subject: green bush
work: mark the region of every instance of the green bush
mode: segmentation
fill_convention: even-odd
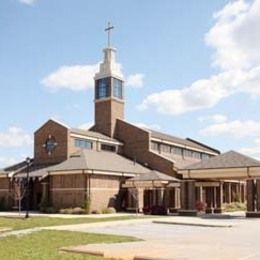
[[[246,204],[244,203],[237,202],[233,202],[231,203],[222,205],[224,206],[224,211],[229,212],[241,211],[245,211],[246,209]]]
[[[101,214],[101,211],[99,210],[93,210],[92,209],[91,214]]]
[[[61,209],[60,208],[59,213],[64,214],[84,214],[86,213],[84,209],[79,207],[75,207],[77,208],[67,208]]]
[[[92,213],[91,212],[91,200],[90,196],[86,196],[85,205],[84,204],[85,209],[85,213],[88,214]]]
[[[115,208],[111,207],[106,208],[102,209],[102,214],[109,214],[116,213],[116,212]]]
[[[7,208],[6,200],[3,196],[1,199],[0,197],[0,211],[4,211],[8,209]]]

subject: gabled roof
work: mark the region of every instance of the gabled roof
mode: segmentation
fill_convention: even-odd
[[[81,129],[75,128],[71,128],[70,131],[72,134],[76,134],[84,136],[89,137],[100,139],[101,139],[114,142],[118,142],[118,140],[111,138],[101,133],[93,131]]]
[[[199,142],[189,138],[184,139],[182,138],[167,134],[153,130],[149,129],[149,130],[151,133],[151,137],[154,138],[162,140],[171,142],[182,146],[189,147],[205,151],[206,152],[217,153],[217,154],[221,153],[217,150]]]
[[[200,169],[211,169],[230,168],[249,167],[256,166],[260,166],[260,161],[239,153],[235,151],[230,151],[207,159],[205,159],[197,163],[190,165],[183,169],[193,170]]]
[[[100,151],[85,150],[81,150],[71,155],[69,159],[58,165],[51,168],[51,172],[59,171],[80,170],[91,170],[108,172],[131,173],[136,174],[140,174],[149,171],[149,169],[116,153],[112,152]]]
[[[161,181],[175,181],[179,182],[180,180],[176,178],[170,176],[159,172],[154,170],[152,170],[145,173],[139,175],[135,177],[129,179],[128,181]]]

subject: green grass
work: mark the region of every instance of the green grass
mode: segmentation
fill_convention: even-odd
[[[24,229],[36,227],[43,227],[48,226],[63,225],[76,224],[87,223],[102,222],[109,221],[124,220],[139,219],[144,217],[139,217],[132,215],[134,216],[120,216],[116,217],[98,218],[86,218],[64,219],[60,218],[38,217],[30,217],[29,219],[19,218],[10,218],[0,217],[0,229],[3,228],[11,228],[15,230],[22,229]]]
[[[3,260],[58,260],[63,259],[67,260],[74,259],[78,260],[89,259],[102,259],[104,258],[75,254],[70,254],[59,252],[61,247],[78,245],[96,243],[107,243],[124,242],[137,241],[137,239],[130,237],[126,237],[109,235],[93,234],[76,232],[64,231],[49,231],[45,230],[47,231],[34,232],[30,234],[22,236],[11,236],[4,238],[0,239],[0,259]]]

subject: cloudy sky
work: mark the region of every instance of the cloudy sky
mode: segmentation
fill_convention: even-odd
[[[118,61],[122,66],[126,81],[126,119],[135,124],[160,130],[177,136],[194,138],[223,151],[234,149],[260,159],[260,0],[249,1],[243,0],[234,1],[220,0],[186,0],[182,1],[136,0],[97,0],[93,1],[79,0],[1,0],[0,5],[0,112],[0,168],[29,156],[33,156],[33,132],[49,118],[54,118],[74,127],[87,127],[93,123],[93,77],[102,58],[102,48],[106,46],[106,37],[104,29],[109,20],[115,27],[112,36],[112,44],[118,50]]]

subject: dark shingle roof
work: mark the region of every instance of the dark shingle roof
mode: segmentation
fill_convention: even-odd
[[[116,153],[112,152],[98,151],[85,150],[81,150],[71,155],[69,159],[58,165],[51,168],[51,171],[83,170],[87,170],[105,171],[110,172],[131,173],[137,174],[143,173],[149,171],[149,169],[122,156]]]
[[[184,146],[186,146],[202,150],[207,152],[220,153],[219,151],[215,149],[201,143],[192,139],[188,138],[185,139],[171,135],[152,130],[148,129],[151,133],[152,138],[155,138],[171,142]]]
[[[249,167],[254,166],[260,166],[260,161],[234,151],[230,151],[207,159],[202,160],[201,162],[190,165],[185,168],[185,169],[189,169],[193,170],[198,169],[208,169],[229,168]]]

